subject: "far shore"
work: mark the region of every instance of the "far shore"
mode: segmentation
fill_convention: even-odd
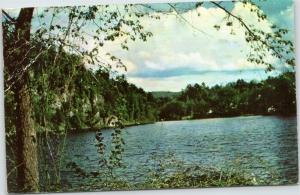
[[[246,114],[242,115],[226,116],[214,116],[198,118],[183,119],[177,120],[160,120],[156,121],[140,122],[124,124],[123,125],[122,129],[125,128],[135,126],[140,126],[144,125],[153,124],[159,122],[186,121],[190,121],[206,119],[210,119],[227,118],[245,117],[258,116],[271,116],[286,117],[297,116],[295,115],[287,115],[269,114],[262,114],[258,115],[252,114]],[[71,134],[72,134],[88,132],[94,132],[103,130],[116,129],[116,127],[107,126],[103,126],[98,128],[97,127],[91,128],[75,129],[71,129],[67,132]]]
[[[287,117],[298,116],[294,114],[287,115],[273,114],[244,114],[242,115],[235,115],[219,116],[212,116],[197,118],[190,118],[174,120],[160,120],[155,122],[164,122],[181,121],[191,121],[195,120],[210,119],[227,118],[232,118],[243,117],[260,116],[272,116],[283,117]]]
[[[119,128],[120,130],[120,127],[104,126],[100,127],[88,128],[77,129],[73,128],[75,129],[71,129],[67,132],[71,134],[72,134],[87,132],[94,132],[104,130],[115,129]],[[150,124],[154,124],[156,122],[160,122],[158,121],[151,121],[147,122],[141,122],[131,123],[123,124],[123,127],[121,129],[128,127],[137,126],[145,125]]]

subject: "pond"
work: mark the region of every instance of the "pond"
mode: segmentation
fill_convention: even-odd
[[[152,124],[128,127],[122,130],[121,134],[125,142],[123,156],[122,160],[124,167],[114,169],[114,174],[123,179],[129,182],[136,183],[143,182],[149,173],[157,168],[158,162],[165,162],[171,159],[172,160],[180,163],[181,167],[187,167],[196,165],[224,169],[237,168],[238,165],[254,176],[267,177],[267,173],[274,171],[280,176],[281,183],[297,182],[298,175],[297,124],[296,117],[256,116],[249,116],[245,117],[221,118],[194,120],[159,122]],[[72,134],[67,136],[65,149],[64,164],[71,162],[75,162],[84,170],[93,172],[102,168],[99,165],[99,155],[95,146],[95,132],[88,132],[84,133]],[[63,181],[67,182],[73,186],[79,186],[83,180],[74,176],[74,172],[64,166],[61,174]],[[111,134],[113,130],[102,130],[105,142],[109,147],[111,140]],[[173,167],[164,171],[171,173],[178,171]]]

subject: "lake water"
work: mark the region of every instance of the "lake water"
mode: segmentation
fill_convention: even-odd
[[[159,122],[152,124],[129,127],[122,130],[122,136],[125,142],[122,161],[125,167],[116,169],[115,173],[118,177],[134,183],[142,182],[149,173],[149,170],[155,170],[158,161],[167,161],[171,159],[179,161],[182,167],[187,167],[195,165],[225,169],[236,168],[237,164],[254,176],[267,177],[268,173],[273,171],[279,174],[281,184],[297,182],[298,172],[297,130],[296,117],[254,116],[247,117],[222,118],[195,120]],[[87,171],[96,171],[100,169],[98,162],[99,160],[99,155],[95,146],[95,132],[85,132],[87,133],[70,134],[67,138],[64,162],[74,162]],[[75,186],[79,185],[82,181],[79,177],[74,177],[74,173],[67,168],[63,168],[62,173],[62,180]],[[112,130],[102,130],[105,139],[105,143],[109,146]],[[176,167],[168,170],[170,172],[176,172]]]

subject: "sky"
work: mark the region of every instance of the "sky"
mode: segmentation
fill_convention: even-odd
[[[255,80],[259,81],[265,79],[269,76],[275,76],[281,73],[282,69],[286,69],[286,65],[280,63],[279,60],[271,56],[267,56],[265,60],[269,62],[277,67],[276,71],[266,72],[266,67],[248,62],[246,57],[249,53],[249,44],[245,43],[244,30],[236,20],[232,20],[234,29],[226,27],[225,12],[207,2],[196,9],[195,3],[177,3],[173,5],[180,14],[179,16],[173,12],[171,7],[167,4],[149,4],[153,9],[163,11],[171,11],[170,14],[163,14],[148,10],[152,14],[159,15],[160,19],[156,20],[147,16],[140,18],[141,23],[145,30],[154,33],[146,42],[137,40],[128,42],[129,50],[121,49],[120,44],[121,40],[117,40],[105,43],[101,48],[104,59],[106,53],[110,53],[121,59],[126,66],[128,70],[120,69],[116,70],[121,74],[124,74],[129,82],[148,91],[169,91],[178,92],[185,88],[188,84],[204,83],[209,86],[217,85],[222,85],[241,79],[248,81]],[[257,22],[257,17],[253,12],[249,12],[251,8],[250,4],[245,8],[242,3],[238,2],[233,3],[229,2],[224,2],[221,4],[234,13],[234,14],[243,18],[248,25],[253,25],[257,28],[267,32],[273,31],[270,27],[273,24],[289,30],[288,39],[294,40],[294,6],[292,0],[256,0],[256,4],[260,6],[263,12],[268,16],[268,20],[261,22]],[[217,24],[222,24],[219,31],[213,27]],[[11,9],[10,13],[15,16],[19,10],[15,10],[15,15]],[[41,21],[34,21],[38,27]],[[60,20],[64,21],[62,15]],[[95,46],[91,44],[92,48]]]
[[[196,9],[193,3],[180,3],[175,5],[179,11],[182,10],[181,15],[186,19],[184,21],[173,15],[163,15],[160,20],[154,20],[146,17],[142,18],[142,25],[154,35],[146,42],[137,41],[129,43],[129,50],[125,51],[113,44],[106,45],[105,49],[123,60],[128,70],[124,73],[128,81],[147,91],[180,91],[185,88],[188,84],[203,83],[212,86],[217,84],[221,85],[241,79],[248,81],[265,79],[269,76],[278,75],[280,71],[276,71],[265,73],[266,67],[255,65],[248,62],[246,56],[249,51],[249,46],[245,41],[243,30],[238,24],[234,22],[235,30],[232,36],[231,29],[224,27],[217,31],[213,26],[224,21],[225,13],[220,9],[210,6],[201,6]],[[289,0],[258,1],[258,4],[268,16],[268,21],[259,23],[256,20],[255,16],[249,11],[245,10],[241,3],[237,3],[233,4],[229,2],[223,3],[236,14],[246,18],[248,24],[252,24],[265,31],[271,31],[270,27],[273,23],[279,26],[291,30],[288,36],[293,39],[294,22],[293,1]],[[157,9],[166,10],[170,7],[165,4],[150,5]],[[279,63],[278,61],[270,56],[267,60],[273,64]]]

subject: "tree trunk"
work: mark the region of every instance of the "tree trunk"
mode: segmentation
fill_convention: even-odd
[[[32,118],[32,111],[30,93],[28,86],[29,80],[29,75],[25,68],[29,63],[29,57],[25,57],[30,48],[30,36],[31,22],[34,8],[23,8],[20,12],[15,25],[15,41],[14,48],[21,48],[14,52],[15,56],[15,62],[10,67],[12,75],[14,71],[18,70],[17,73],[21,73],[21,75],[13,88],[16,104],[16,118],[17,120],[16,125],[17,159],[17,182],[19,190],[25,192],[38,192],[39,188],[38,160],[37,155],[37,143],[36,132],[34,128],[34,124]]]
[[[37,142],[36,133],[31,116],[32,111],[30,101],[30,97],[27,84],[22,85],[17,87],[18,88],[15,93],[15,98],[17,105],[16,114],[17,120],[16,125],[17,147],[17,167],[18,165],[17,174],[17,179],[18,187],[20,191],[33,192],[38,192],[39,182],[38,168],[37,149]]]

